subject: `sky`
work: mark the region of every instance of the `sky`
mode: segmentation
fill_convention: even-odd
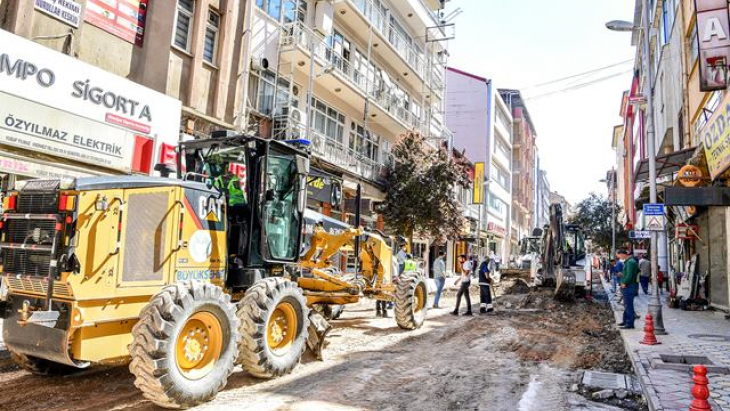
[[[604,24],[611,20],[633,20],[634,0],[450,0],[446,14],[459,7],[464,11],[452,21],[456,24],[456,38],[449,43],[449,66],[492,79],[496,87],[521,89],[537,133],[537,143],[542,168],[546,171],[551,188],[575,204],[593,192],[606,195],[606,184],[598,182],[615,163],[615,155],[611,147],[613,127],[622,123],[619,113],[622,93],[631,86],[631,71],[634,54],[630,33],[608,31]],[[615,67],[541,87],[531,86],[617,64]],[[604,80],[584,87],[580,86],[597,80]],[[562,91],[572,87],[573,91]]]

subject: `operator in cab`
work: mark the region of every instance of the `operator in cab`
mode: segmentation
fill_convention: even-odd
[[[244,206],[246,203],[245,193],[241,187],[241,182],[239,177],[230,171],[230,164],[222,159],[220,156],[212,156],[209,161],[210,175],[213,180],[213,186],[217,188],[226,194],[228,207]]]

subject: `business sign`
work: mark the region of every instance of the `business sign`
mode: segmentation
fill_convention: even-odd
[[[84,20],[91,24],[120,38],[133,44],[140,46],[143,44],[148,0],[87,0]]]
[[[489,221],[487,229],[490,233],[491,232],[500,236],[505,236],[506,234],[506,229],[503,227],[499,225]]]
[[[730,93],[726,93],[722,101],[701,131],[700,134],[700,140],[703,146],[711,179],[714,180],[726,170],[730,165],[730,122],[730,110],[728,106],[730,103]]]
[[[633,230],[629,232],[629,239],[647,239],[651,238],[651,231]]]
[[[727,72],[730,61],[730,15],[727,0],[695,0],[697,36],[699,55],[700,91],[724,90],[727,86]]]
[[[483,200],[485,171],[485,162],[477,162],[474,167],[473,190],[473,204],[483,204]]]
[[[81,6],[77,1],[71,0],[34,0],[34,8],[39,11],[50,16],[75,28],[78,28],[80,23],[81,10]]]
[[[130,171],[135,156],[143,155],[146,164],[160,157],[160,144],[177,145],[181,113],[181,102],[128,80],[0,29],[0,92],[2,96],[2,115],[0,119],[1,143],[122,171]]]
[[[30,177],[45,179],[71,179],[84,177],[88,177],[90,173],[85,173],[67,168],[61,167],[53,163],[53,165],[27,159],[15,157],[6,152],[0,151],[0,173],[4,173],[17,174]]]
[[[341,182],[333,176],[322,171],[312,168],[310,171],[307,182],[307,195],[310,200],[327,203],[336,208],[340,206],[342,198],[342,193]]]

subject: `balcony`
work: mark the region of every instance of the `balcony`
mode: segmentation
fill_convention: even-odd
[[[342,143],[312,129],[310,135],[311,146],[313,155],[327,162],[353,174],[368,180],[377,181],[381,180],[381,171],[384,166],[366,156],[361,154]],[[305,119],[295,119],[287,114],[273,117],[273,130],[272,137],[277,140],[283,140],[305,138],[307,129]],[[287,108],[280,111],[287,113]]]
[[[366,45],[370,42],[368,34],[371,26],[375,35],[372,39],[373,47],[372,52],[377,54],[386,62],[407,82],[416,90],[421,90],[424,84],[431,82],[431,74],[428,69],[428,60],[423,50],[418,44],[404,36],[391,22],[384,9],[375,4],[373,0],[343,0],[335,6],[338,22],[345,23],[349,31],[358,35],[361,43]],[[421,39],[422,35],[412,37]]]
[[[368,98],[373,102],[376,109],[375,114],[379,111],[393,118],[400,127],[390,126],[390,131],[397,135],[408,129],[420,129],[422,122],[421,118],[413,113],[405,106],[406,96],[405,92],[394,86],[386,74],[382,77],[376,77],[372,71],[367,72],[359,69],[309,28],[298,22],[282,26],[282,66],[289,64],[295,64],[308,75],[309,69],[309,50],[313,47],[316,64],[320,65],[320,69],[323,73],[325,67],[331,67],[333,71],[332,75],[321,75],[321,79],[317,80],[322,86],[332,90],[343,89],[334,82],[340,81],[350,87],[350,92],[341,90],[341,96],[344,100],[352,102],[354,107],[361,105],[358,99]],[[303,55],[293,57],[289,50],[299,51]]]

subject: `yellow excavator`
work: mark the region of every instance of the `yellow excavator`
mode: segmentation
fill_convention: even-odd
[[[63,373],[97,364],[128,364],[136,385],[154,404],[169,408],[188,408],[212,399],[224,386],[236,363],[256,377],[271,378],[292,372],[308,344],[318,350],[329,325],[314,307],[355,302],[364,296],[395,302],[398,324],[405,328],[417,328],[426,316],[427,296],[422,276],[408,272],[396,283],[389,262],[393,255],[383,236],[351,227],[336,236],[319,228],[302,258],[309,153],[306,141],[281,142],[221,131],[206,139],[180,143],[176,178],[133,176],[79,178],[71,181],[31,180],[4,194],[0,228],[0,317],[4,318],[3,338],[16,363],[37,374]],[[328,259],[335,248],[352,248],[361,258],[361,268],[348,276],[336,275]],[[160,168],[164,176],[173,171]]]

